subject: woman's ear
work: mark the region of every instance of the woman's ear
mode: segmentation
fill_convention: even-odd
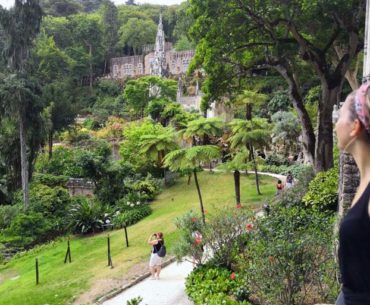
[[[352,125],[352,129],[350,135],[351,136],[359,136],[363,129],[363,127],[360,121],[356,118],[353,122]]]

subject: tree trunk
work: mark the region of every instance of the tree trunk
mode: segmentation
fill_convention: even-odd
[[[92,57],[92,46],[93,45],[89,44],[89,53],[90,57],[89,68],[89,84],[91,90],[93,86],[93,74]]]
[[[252,104],[248,103],[246,105],[246,120],[251,120],[252,118]]]
[[[107,58],[105,58],[104,63],[103,75],[105,76],[107,68]]]
[[[205,224],[205,215],[204,208],[203,204],[202,197],[198,180],[197,175],[196,169],[193,170],[194,176],[194,178],[197,190],[200,203],[201,212],[202,216],[203,223]]]
[[[289,88],[289,97],[292,103],[294,108],[297,112],[298,116],[302,126],[302,139],[303,151],[305,158],[304,158],[306,162],[313,165],[315,158],[315,135],[311,120],[306,109],[304,105],[302,96],[300,92],[300,87],[295,77],[292,69],[288,62],[284,61],[280,61],[277,65],[272,65],[282,76],[288,84]]]
[[[333,129],[332,116],[333,106],[336,102],[338,98],[338,94],[340,91],[340,83],[338,86],[330,88],[326,82],[322,82],[322,99],[319,104],[318,118],[317,129],[317,138],[315,152],[315,172],[325,171],[333,167]]]
[[[26,136],[24,128],[24,121],[23,116],[24,115],[20,114],[19,121],[19,131],[20,139],[21,161],[21,166],[22,188],[23,193],[24,209],[28,209],[29,205],[29,183],[28,164],[27,153],[26,140]]]
[[[235,170],[233,175],[234,175],[235,194],[236,201],[236,205],[239,206],[240,204],[240,172],[237,170]]]
[[[55,133],[51,130],[50,132],[49,130],[48,139],[48,149],[49,161],[52,157],[53,149],[53,133]]]
[[[256,188],[258,195],[262,195],[262,193],[260,191],[259,185],[259,181],[257,165],[254,154],[254,150],[252,145],[250,145],[249,148],[250,153],[250,157],[253,163],[253,164],[255,175]]]

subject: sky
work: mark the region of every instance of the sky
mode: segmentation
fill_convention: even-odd
[[[185,1],[186,0],[137,0],[134,2],[141,3],[159,4],[162,5],[170,5],[179,4]],[[0,5],[2,5],[4,7],[8,8],[14,4],[14,0],[0,0]],[[116,5],[125,3],[127,1],[125,0],[113,0],[113,1]]]

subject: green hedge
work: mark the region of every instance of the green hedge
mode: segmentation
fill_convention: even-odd
[[[117,214],[116,215],[113,220],[114,225],[117,227],[129,226],[134,224],[138,222],[152,213],[152,211],[151,207],[147,204],[140,204],[142,205],[133,208],[129,210],[125,210],[124,212]]]

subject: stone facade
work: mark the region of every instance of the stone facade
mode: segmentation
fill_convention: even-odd
[[[188,68],[190,62],[194,56],[194,50],[184,51],[178,52],[174,50],[172,44],[165,41],[165,37],[162,22],[162,15],[160,17],[155,45],[152,47],[146,46],[142,49],[147,53],[144,55],[119,57],[111,59],[110,68],[111,73],[110,77],[114,79],[125,79],[131,77],[138,77],[146,75],[167,76],[171,75],[174,76],[185,74]]]
[[[80,178],[69,178],[69,180],[67,184],[67,186],[70,196],[85,196],[90,197],[94,195],[95,186],[94,185],[92,181],[90,181]]]

